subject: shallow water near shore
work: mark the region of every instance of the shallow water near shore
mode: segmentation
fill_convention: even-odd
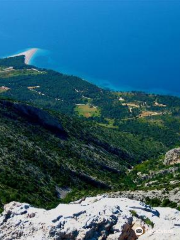
[[[153,1],[149,0],[141,1],[136,0],[126,1],[94,1],[90,0],[84,1],[52,1],[48,0],[44,1],[33,1],[35,0],[17,1],[8,0],[0,2],[0,47],[0,57],[11,55],[29,48],[42,48],[30,62],[40,67],[52,69],[65,73],[79,76],[102,87],[117,90],[140,90],[164,94],[180,95],[180,30],[179,26],[180,18],[180,1]]]

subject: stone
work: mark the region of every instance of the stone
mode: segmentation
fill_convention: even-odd
[[[144,233],[141,237],[142,240],[160,240],[167,240],[167,231],[169,230],[168,236],[173,236],[173,240],[179,240],[180,232],[179,223],[180,225],[180,212],[174,209],[168,208],[153,208],[139,201],[129,199],[120,197],[116,198],[112,198],[105,195],[94,197],[89,197],[80,201],[75,202],[68,204],[60,204],[55,209],[47,210],[35,208],[28,204],[22,203],[12,202],[6,205],[3,212],[0,216],[0,239],[3,240],[11,239],[28,240],[59,240],[63,239],[76,240],[105,240],[136,240],[136,226],[142,226]],[[154,228],[146,224],[140,217],[149,218],[154,224]],[[157,231],[162,230],[161,236]],[[137,214],[132,214],[133,210]]]
[[[177,148],[173,149],[167,152],[165,156],[164,163],[166,165],[173,165],[179,163],[180,163],[180,148]]]

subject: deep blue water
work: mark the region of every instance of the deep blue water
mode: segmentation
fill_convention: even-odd
[[[6,56],[27,48],[36,47],[46,50],[37,56],[33,61],[37,66],[51,68],[65,73],[77,75],[101,86],[112,88],[118,90],[143,90],[151,92],[168,93],[180,95],[180,0],[119,0],[114,1],[98,0],[15,0],[0,0],[0,56]]]

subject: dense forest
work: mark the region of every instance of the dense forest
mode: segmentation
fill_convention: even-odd
[[[153,115],[153,113],[159,115],[173,113],[179,116],[180,106],[180,99],[176,97],[147,94],[140,92],[123,93],[119,92],[113,92],[102,89],[78,77],[66,75],[50,70],[41,69],[24,64],[24,59],[22,55],[21,57],[9,58],[0,60],[0,86],[4,86],[8,88],[8,91],[4,91],[1,95],[7,98],[15,99],[20,101],[27,102],[45,109],[53,110],[71,115],[79,115],[90,118],[102,123],[107,122],[110,120],[120,120],[130,118],[137,118],[142,114]],[[14,68],[7,69],[12,66]]]

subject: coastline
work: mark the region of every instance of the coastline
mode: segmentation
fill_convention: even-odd
[[[96,85],[104,89],[117,92],[133,92],[131,91],[139,92],[143,92],[149,94],[155,94],[173,96],[180,97],[180,95],[178,92],[168,91],[167,89],[153,88],[148,89],[146,88],[139,88],[126,85],[119,86],[115,85],[109,81],[104,79],[97,79],[90,77],[83,73],[70,71],[69,69],[56,68],[50,67],[50,69],[52,69],[56,71],[64,74],[77,76],[83,79],[84,80]],[[42,50],[38,48],[33,48],[8,56],[9,57],[21,56],[24,55],[25,57],[25,64],[29,65],[32,64],[33,60],[38,53],[41,55],[45,50]],[[42,67],[48,68],[48,66],[39,66]]]
[[[110,82],[110,81],[103,79],[93,78],[83,73],[70,71],[71,70],[65,69],[63,71],[62,67],[61,69],[55,68],[54,70],[61,73],[68,75],[70,75],[77,76],[86,81],[90,83],[94,84],[99,87],[104,89],[116,92],[143,92],[149,94],[161,95],[168,96],[172,96],[180,98],[180,93],[173,91],[161,88],[142,88],[134,87],[129,85],[125,85],[117,86]]]
[[[30,49],[26,51],[13,55],[9,56],[12,57],[19,56],[23,56],[24,54],[25,58],[25,64],[29,65],[31,62],[33,58],[38,51],[40,49],[36,48],[31,48],[33,49]]]

